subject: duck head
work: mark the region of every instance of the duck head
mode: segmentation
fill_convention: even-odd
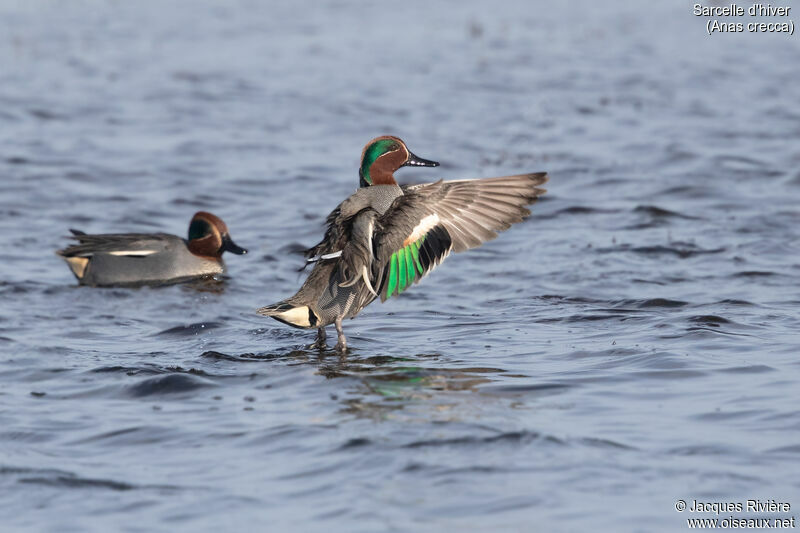
[[[218,258],[226,251],[239,255],[246,254],[247,250],[236,245],[230,236],[226,225],[219,217],[207,212],[199,211],[192,217],[188,233],[188,249],[195,255]]]
[[[402,140],[393,136],[381,136],[370,141],[364,148],[359,174],[361,187],[372,185],[388,185],[397,184],[392,173],[404,166],[413,166],[434,167],[439,166],[439,162],[423,159],[410,152]]]

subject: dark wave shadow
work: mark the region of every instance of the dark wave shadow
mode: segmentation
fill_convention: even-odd
[[[138,398],[192,392],[200,389],[217,386],[213,381],[190,374],[173,373],[162,376],[147,378],[127,388],[128,395]]]
[[[68,489],[101,489],[115,491],[126,491],[147,489],[165,491],[174,491],[181,490],[180,486],[167,484],[159,485],[141,485],[109,479],[91,478],[81,477],[74,473],[55,469],[45,469],[21,467],[0,466],[0,478],[9,477],[16,478],[16,483],[37,485]]]

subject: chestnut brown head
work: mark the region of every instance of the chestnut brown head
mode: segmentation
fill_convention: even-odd
[[[239,255],[246,254],[247,250],[236,245],[230,236],[226,224],[218,217],[208,212],[200,211],[193,216],[188,230],[188,248],[195,255],[218,258],[226,251]]]

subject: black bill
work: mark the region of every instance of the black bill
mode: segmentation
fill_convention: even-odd
[[[408,159],[403,166],[414,166],[431,167],[435,167],[440,166],[438,162],[421,158],[415,155],[409,151]]]
[[[228,234],[224,234],[222,241],[222,250],[233,253],[233,254],[242,255],[247,253],[247,250],[237,245],[231,238]]]

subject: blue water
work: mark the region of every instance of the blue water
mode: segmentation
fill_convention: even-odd
[[[677,499],[727,502],[772,498],[800,509],[800,170],[798,36],[746,34],[706,35],[705,21],[680,2],[444,2],[362,3],[347,1],[285,5],[244,0],[203,2],[0,2],[0,517],[3,531],[444,531],[679,531],[693,514],[674,511]],[[386,133],[400,135],[417,155],[442,162],[437,169],[404,169],[396,175],[404,183],[548,170],[552,181],[529,219],[477,250],[449,257],[427,280],[394,301],[373,305],[344,327],[352,350],[347,357],[307,349],[314,335],[256,315],[254,309],[293,294],[303,281],[297,249],[319,241],[327,213],[356,188],[360,151],[369,138]],[[93,232],[160,231],[183,234],[193,213],[201,208],[218,214],[250,255],[229,257],[226,281],[157,288],[104,290],[79,287],[54,251],[67,243],[67,227]]]

